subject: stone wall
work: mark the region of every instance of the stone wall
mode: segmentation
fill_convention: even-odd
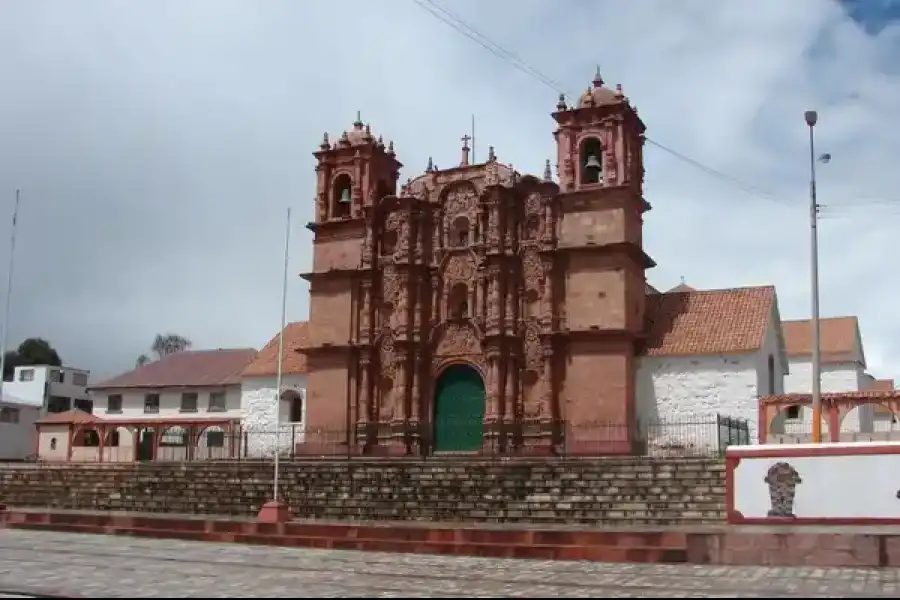
[[[288,501],[296,518],[481,522],[632,524],[707,523],[724,521],[724,462],[716,459],[658,458],[610,458],[558,461],[516,459],[504,461],[430,459],[426,460],[284,462],[281,471],[282,498]],[[156,463],[105,465],[8,465],[0,467],[0,500],[9,506],[253,516],[272,493],[272,463],[262,462],[224,463],[218,462],[172,464]]]

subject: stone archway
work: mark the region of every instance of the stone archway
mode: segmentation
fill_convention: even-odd
[[[485,409],[485,387],[483,379],[476,369],[467,364],[453,364],[442,372],[436,383],[433,407],[433,450],[437,452],[446,451],[467,452],[479,450],[482,444]]]

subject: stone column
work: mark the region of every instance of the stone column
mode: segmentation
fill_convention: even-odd
[[[392,395],[392,407],[393,421],[403,421],[407,416],[406,414],[405,403],[407,387],[408,366],[408,354],[404,351],[395,351],[397,364],[396,374],[396,378],[394,382],[394,391]]]
[[[364,281],[361,287],[360,309],[359,326],[359,340],[364,343],[368,342],[370,338],[369,334],[370,324],[371,300],[371,285],[369,281]]]
[[[436,325],[440,320],[440,316],[442,312],[441,305],[439,279],[439,274],[433,274],[431,279],[432,289],[432,324]]]
[[[487,387],[486,408],[486,419],[490,421],[497,421],[499,412],[497,361],[496,355],[490,355],[487,360],[486,366],[487,376],[486,389]]]
[[[370,365],[370,361],[369,357],[364,355],[360,359],[360,393],[358,402],[357,421],[357,426],[365,427],[368,422],[374,417],[374,404],[373,397],[370,391],[370,379],[369,375]]]

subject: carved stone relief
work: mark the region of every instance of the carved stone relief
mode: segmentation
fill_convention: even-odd
[[[455,324],[450,324],[445,327],[442,333],[439,343],[435,352],[436,356],[445,358],[478,354],[482,351],[474,329],[470,326]]]
[[[449,289],[453,283],[460,282],[469,283],[475,275],[475,265],[470,255],[453,255],[448,260],[444,272],[445,288]]]
[[[394,399],[393,395],[395,384],[395,378],[397,367],[394,354],[394,346],[392,334],[388,333],[383,338],[380,345],[379,355],[381,372],[379,379],[379,389],[381,400],[379,415],[379,419],[383,421],[388,421],[393,418],[394,410]]]

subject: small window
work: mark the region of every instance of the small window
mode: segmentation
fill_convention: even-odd
[[[35,373],[34,369],[22,369],[19,374],[19,381],[23,382],[32,381],[34,380]]]
[[[160,399],[159,394],[146,394],[144,401],[144,413],[153,414],[159,413],[160,403]]]
[[[798,405],[792,405],[787,408],[785,412],[786,412],[786,419],[800,419],[800,411],[801,407]]]
[[[74,385],[83,387],[87,385],[88,378],[87,374],[80,372],[72,372],[71,383]]]
[[[209,448],[223,448],[225,444],[225,435],[224,431],[218,430],[211,431],[206,431],[206,446]]]
[[[303,399],[300,394],[291,395],[289,411],[290,422],[297,423],[303,422]]]
[[[351,193],[352,181],[349,175],[345,174],[341,174],[334,180],[333,187],[331,218],[348,218],[351,213],[351,205],[352,197]]]
[[[107,440],[105,446],[110,447],[118,447],[120,444],[120,434],[118,430],[112,430],[107,435]]]
[[[214,392],[210,393],[208,407],[208,412],[224,412],[227,410],[226,401],[226,393],[221,391],[219,392]]]
[[[180,412],[197,412],[198,408],[198,394],[192,392],[190,393],[182,393],[181,399]]]
[[[107,411],[105,412],[116,414],[122,412],[122,406],[123,402],[122,395],[118,394],[113,394],[108,397]]]
[[[50,441],[50,450],[56,450],[57,444],[57,440],[54,436]]]
[[[773,355],[769,355],[767,368],[768,382],[767,390],[768,395],[773,395],[776,393],[775,388],[775,360]]]
[[[93,414],[93,401],[86,399],[73,399],[73,405],[75,409],[85,412],[89,414]]]
[[[20,409],[15,407],[2,407],[0,410],[0,422],[5,423],[10,423],[12,424],[19,423],[20,417]]]

